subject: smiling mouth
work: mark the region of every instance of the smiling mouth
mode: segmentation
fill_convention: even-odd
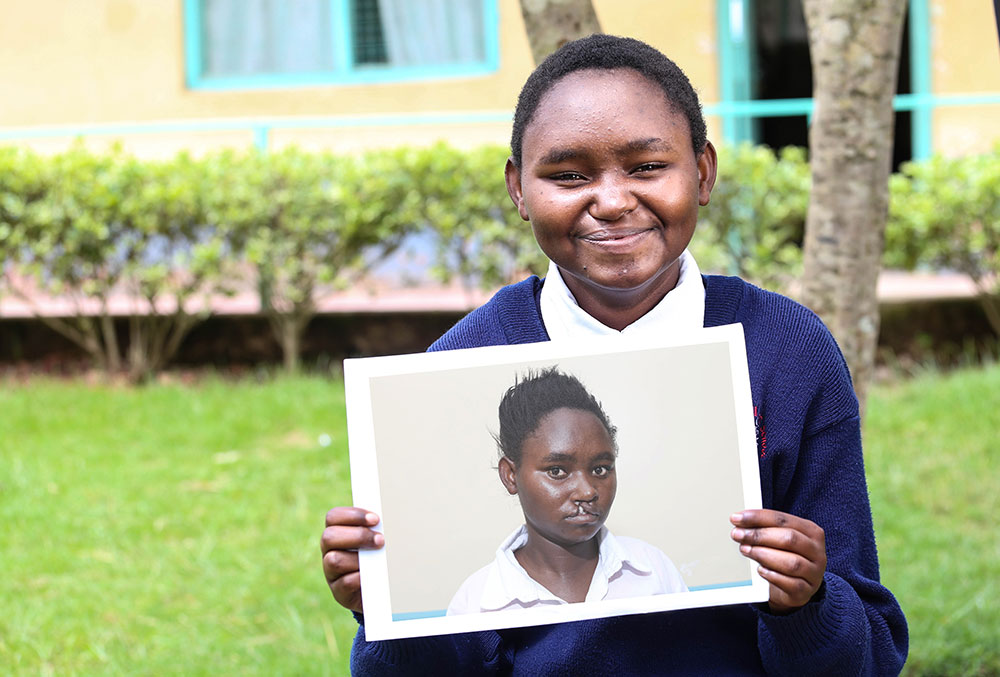
[[[611,249],[628,248],[655,230],[654,228],[645,228],[641,229],[627,229],[604,231],[598,231],[578,236],[579,239],[587,243],[606,249]]]

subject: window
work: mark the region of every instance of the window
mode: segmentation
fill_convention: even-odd
[[[725,139],[730,142],[752,141],[777,148],[786,145],[808,146],[807,116],[811,110],[812,78],[807,31],[800,0],[717,0],[720,45],[721,101],[719,107]],[[927,0],[909,0],[900,57],[896,107],[894,166],[913,157],[923,157],[929,152],[930,142],[929,108],[901,105],[909,95],[929,93],[929,62]]]
[[[497,68],[497,0],[185,0],[185,32],[188,87],[199,89],[259,88],[304,85],[392,81],[489,73]]]

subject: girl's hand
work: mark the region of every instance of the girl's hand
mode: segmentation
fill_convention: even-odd
[[[824,530],[812,521],[774,510],[758,509],[733,514],[730,519],[735,526],[730,535],[740,545],[740,552],[760,565],[757,570],[770,585],[769,605],[772,613],[787,614],[804,605],[814,596],[821,586],[826,566],[825,537]]]
[[[337,507],[329,511],[326,516],[326,525],[321,538],[322,563],[325,576],[331,591],[336,601],[347,609],[363,613],[360,576],[357,550],[381,548],[384,544],[384,536],[369,528],[379,523],[379,518],[376,514],[357,507]]]

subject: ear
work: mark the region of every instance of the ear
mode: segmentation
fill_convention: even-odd
[[[504,456],[500,458],[498,465],[498,473],[502,483],[510,495],[517,495],[516,469],[512,461],[508,457]]]
[[[699,174],[699,205],[704,206],[709,204],[711,192],[714,187],[717,176],[718,163],[716,150],[711,142],[706,142],[706,146],[697,159]]]
[[[517,207],[520,217],[525,221],[530,221],[525,207],[521,183],[521,171],[514,164],[512,158],[508,158],[505,167],[505,180],[508,193],[515,206]]]

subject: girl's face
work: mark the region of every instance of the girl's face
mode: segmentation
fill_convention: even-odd
[[[509,493],[518,495],[529,532],[556,544],[566,547],[586,542],[595,536],[607,518],[616,493],[615,450],[607,430],[594,413],[578,409],[560,408],[542,418],[538,427],[523,443],[521,460],[516,469],[508,458],[502,458],[499,465],[501,479]]]
[[[707,205],[716,174],[716,156],[711,144],[697,157],[693,151],[688,120],[670,106],[661,88],[632,69],[575,71],[561,79],[544,95],[523,135],[521,169],[507,162],[507,188],[523,219],[529,220],[542,251],[558,265],[568,287],[585,310],[591,300],[602,304],[634,301],[656,295],[661,298],[676,285],[679,272],[678,258],[693,237],[699,205]]]

